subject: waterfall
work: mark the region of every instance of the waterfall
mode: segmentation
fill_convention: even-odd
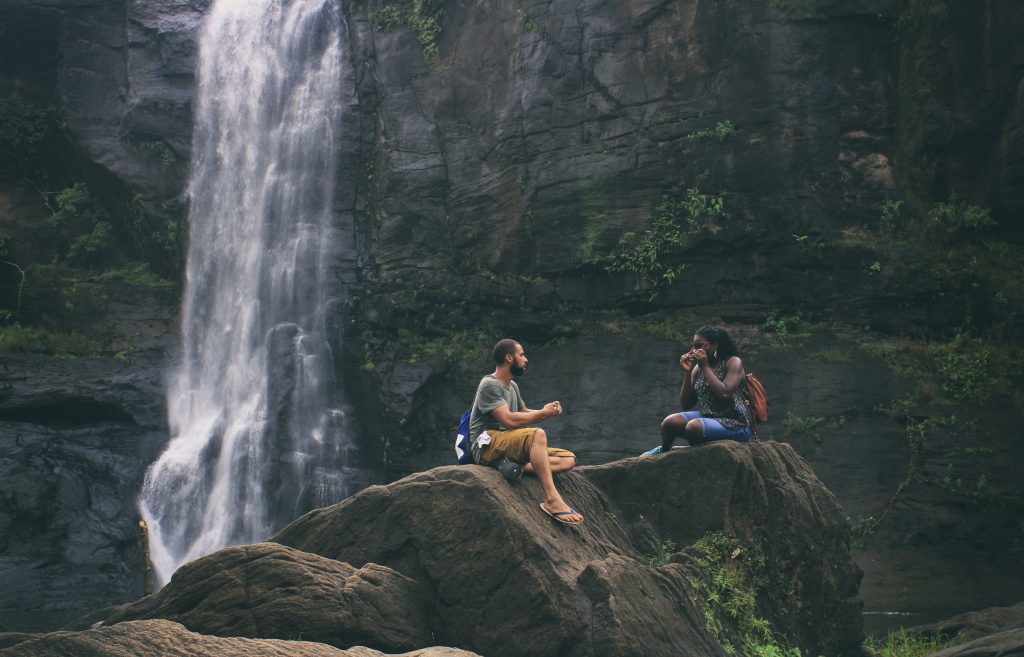
[[[341,43],[343,19],[335,0],[215,0],[204,22],[199,48],[197,106],[189,188],[190,238],[183,305],[181,357],[169,384],[168,411],[172,441],[146,474],[139,507],[150,528],[153,564],[161,584],[182,564],[228,545],[261,541],[301,511],[342,498],[348,446],[342,444],[341,411],[331,407],[335,387],[325,326],[336,244],[331,223],[340,104],[337,100],[344,55]]]

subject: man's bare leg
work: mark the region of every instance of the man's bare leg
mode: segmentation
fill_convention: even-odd
[[[552,474],[555,474],[572,470],[576,466],[576,461],[575,457],[556,456],[549,455],[548,458]],[[523,472],[529,474],[533,473],[532,463],[528,463],[523,466]]]
[[[533,444],[530,451],[530,465],[542,487],[545,498],[544,508],[551,513],[564,512],[570,509],[556,489],[553,481],[551,464],[549,458],[546,434],[543,429],[538,429],[534,435]],[[579,522],[583,521],[583,516],[577,513],[560,516],[565,522]]]

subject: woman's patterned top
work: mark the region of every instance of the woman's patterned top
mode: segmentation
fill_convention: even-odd
[[[698,369],[694,379],[694,387],[697,398],[697,408],[705,418],[713,418],[726,428],[732,430],[741,429],[748,426],[752,427],[754,432],[751,440],[757,440],[757,431],[752,412],[746,401],[746,379],[742,381],[740,385],[729,398],[722,398],[712,393],[710,387],[705,378],[704,369]],[[727,371],[727,361],[722,361],[714,370],[715,375],[720,381],[724,381]]]

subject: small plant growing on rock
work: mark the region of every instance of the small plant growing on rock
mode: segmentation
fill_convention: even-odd
[[[825,418],[814,416],[801,416],[788,411],[781,423],[783,437],[793,435],[809,434],[817,438],[818,434],[816,430],[819,426],[825,422]]]
[[[901,627],[899,630],[889,632],[885,640],[881,641],[873,637],[868,637],[864,644],[866,651],[874,657],[924,657],[966,642],[967,638],[960,635],[950,638],[943,635],[927,636],[909,634]]]
[[[809,324],[802,319],[799,313],[787,316],[782,315],[780,310],[776,309],[770,312],[762,325],[762,330],[768,333],[772,333],[782,340],[793,337],[805,337],[809,331]]]
[[[976,240],[979,232],[996,225],[988,210],[977,206],[969,205],[959,200],[956,195],[952,194],[947,202],[939,203],[934,206],[929,214],[931,228],[948,241]]]
[[[886,234],[893,235],[899,235],[903,230],[903,201],[887,200],[880,207],[882,229]]]
[[[54,111],[50,109],[37,107],[16,94],[12,94],[0,100],[0,150],[4,155],[0,160],[0,176],[18,176],[33,175],[39,173],[44,155],[44,145],[51,131]]]
[[[715,128],[706,128],[686,135],[687,140],[691,143],[697,143],[707,141],[713,141],[724,142],[735,134],[736,131],[734,126],[729,119],[716,124]]]
[[[669,264],[670,253],[678,250],[691,238],[702,232],[716,233],[721,229],[719,222],[727,216],[722,198],[702,193],[698,187],[688,188],[684,198],[677,200],[665,199],[655,209],[650,219],[650,227],[641,237],[633,233],[625,233],[620,240],[619,251],[613,255],[606,269],[612,272],[632,272],[640,275],[642,285],[653,289],[652,300],[665,287],[670,284],[688,267],[687,263]]]
[[[653,568],[661,566],[668,562],[669,559],[677,550],[676,544],[671,540],[667,540],[662,542],[657,552],[649,557],[648,561],[648,565]]]
[[[160,162],[162,169],[166,172],[177,163],[177,158],[174,153],[166,143],[162,141],[146,141],[137,144],[136,149],[150,157]]]
[[[399,0],[384,5],[373,13],[373,25],[378,31],[385,32],[393,30],[403,25],[409,26],[415,34],[421,45],[424,59],[429,62],[438,56],[438,40],[440,36],[444,4],[442,0]]]

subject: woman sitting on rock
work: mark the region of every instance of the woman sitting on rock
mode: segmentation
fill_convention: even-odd
[[[680,393],[680,404],[683,409],[696,406],[696,410],[675,413],[665,418],[661,424],[661,445],[648,451],[643,455],[656,455],[670,450],[676,437],[685,437],[691,446],[717,440],[731,440],[746,442],[757,439],[755,423],[750,410],[744,401],[745,371],[734,340],[726,329],[718,326],[703,326],[694,336],[691,350],[680,357],[679,362],[685,374]]]

